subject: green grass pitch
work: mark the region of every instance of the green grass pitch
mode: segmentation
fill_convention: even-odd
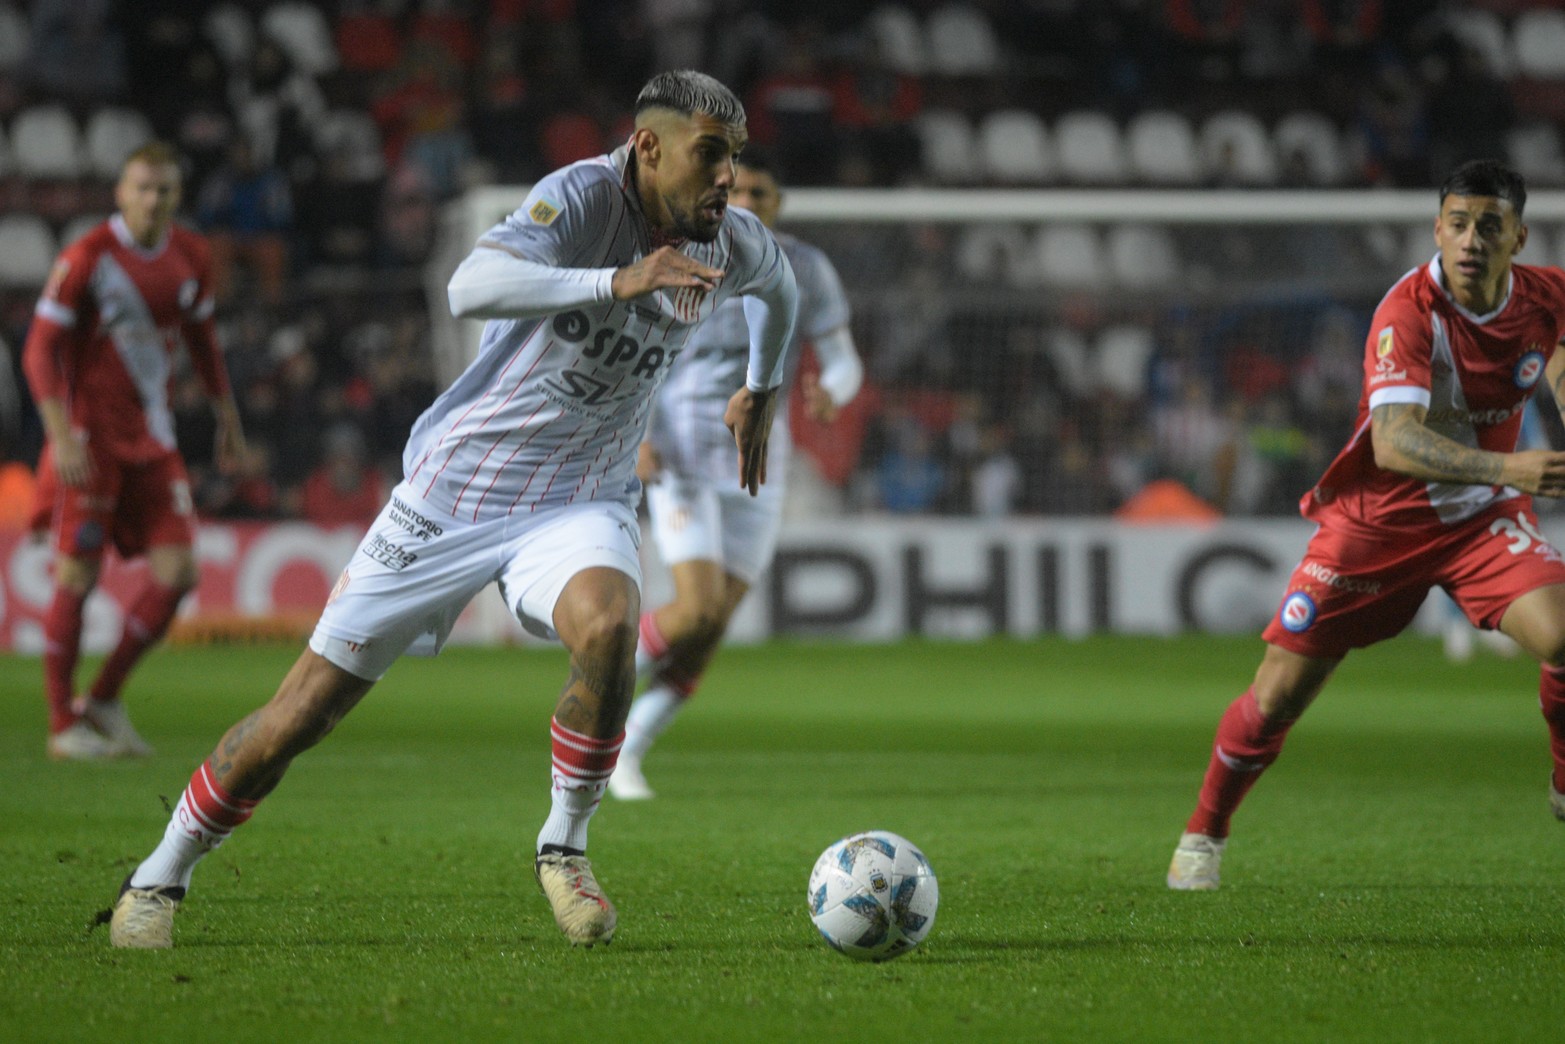
[[[1565,829],[1546,808],[1547,743],[1530,663],[1488,657],[1454,668],[1428,640],[1405,638],[1351,657],[1237,818],[1221,893],[1170,894],[1162,883],[1170,851],[1193,800],[1220,710],[1247,684],[1262,647],[1256,639],[1190,638],[857,646],[782,644],[724,650],[694,705],[646,762],[659,799],[635,806],[606,801],[592,824],[592,856],[621,916],[613,946],[573,952],[558,934],[530,876],[530,847],[547,808],[547,721],[566,666],[556,650],[452,650],[434,661],[404,660],[323,745],[303,757],[250,823],[200,867],[169,952],[115,952],[89,922],[161,833],[170,803],[226,726],[268,697],[294,655],[290,648],[160,649],[131,682],[132,714],[160,754],[149,761],[90,765],[46,762],[37,660],[0,657],[0,865],[0,1040],[219,1041],[408,1040],[1559,1041],[1565,1025]],[[838,836],[870,827],[901,832],[923,848],[940,878],[942,902],[932,934],[918,951],[883,966],[855,964],[822,945],[805,914],[805,880],[817,853]]]

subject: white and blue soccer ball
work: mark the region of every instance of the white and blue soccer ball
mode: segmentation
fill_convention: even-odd
[[[829,846],[816,861],[808,882],[808,903],[811,919],[828,945],[856,960],[885,961],[909,952],[923,940],[933,925],[939,897],[936,877],[923,853],[907,839],[888,831],[869,831],[844,838]]]

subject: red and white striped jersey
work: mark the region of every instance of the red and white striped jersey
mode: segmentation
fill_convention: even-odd
[[[1301,500],[1301,514],[1314,520],[1325,507],[1371,524],[1404,528],[1442,528],[1468,519],[1493,503],[1521,495],[1512,487],[1427,482],[1382,469],[1375,463],[1370,433],[1370,411],[1389,403],[1414,403],[1427,407],[1426,426],[1468,447],[1498,452],[1515,451],[1525,407],[1565,331],[1565,272],[1553,267],[1513,264],[1508,290],[1493,312],[1477,316],[1458,305],[1446,290],[1438,257],[1407,274],[1389,291],[1376,310],[1365,346],[1364,380],[1355,432],[1315,487]]]
[[[118,214],[87,233],[60,253],[37,307],[24,350],[24,369],[35,399],[64,399],[74,426],[86,433],[90,445],[118,459],[136,462],[157,459],[176,449],[169,397],[174,352],[183,341],[208,395],[217,398],[229,392],[226,372],[212,322],[209,251],[203,236],[176,225],[153,249],[139,246]]]

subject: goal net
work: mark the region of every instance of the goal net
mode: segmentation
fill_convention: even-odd
[[[785,193],[781,227],[825,249],[841,274],[853,305],[853,335],[866,367],[865,391],[834,425],[823,429],[794,413],[798,460],[789,498],[797,510],[986,516],[1005,515],[1092,516],[1123,510],[1151,487],[1188,493],[1229,516],[1292,515],[1298,499],[1351,432],[1361,382],[1361,354],[1372,310],[1389,287],[1409,269],[1434,258],[1435,192],[797,190]],[[445,306],[444,281],[481,233],[521,204],[523,187],[475,189],[451,208],[428,280],[441,377],[449,381],[472,356],[479,325],[454,321]],[[1565,193],[1539,192],[1528,200],[1529,241],[1520,261],[1553,265],[1565,258]],[[1557,423],[1552,408],[1534,418],[1545,438]]]

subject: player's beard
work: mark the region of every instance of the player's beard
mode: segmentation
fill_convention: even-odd
[[[710,243],[716,239],[722,223],[721,214],[715,223],[709,226],[701,218],[699,212],[701,208],[699,203],[693,206],[677,208],[670,204],[669,210],[673,225],[673,232],[676,237],[700,243]]]

